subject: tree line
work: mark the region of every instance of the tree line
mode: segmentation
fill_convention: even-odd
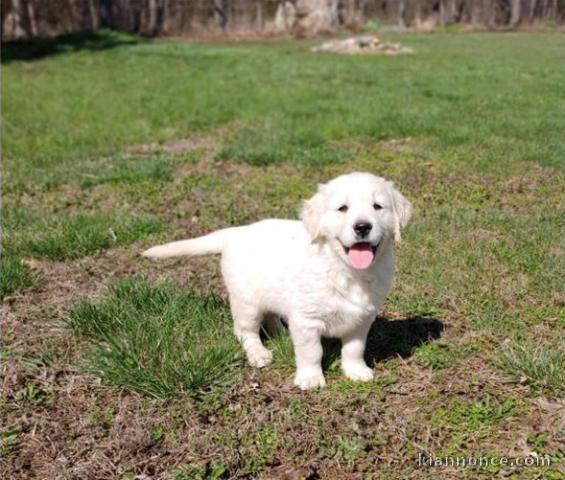
[[[189,34],[207,32],[239,32],[318,33],[341,27],[356,29],[370,21],[386,24],[397,24],[402,27],[426,29],[444,25],[461,24],[487,28],[516,27],[530,25],[560,25],[565,23],[565,0],[1,0],[2,41],[52,36],[79,31],[94,31],[102,27],[149,36]],[[322,21],[309,21],[315,18]]]

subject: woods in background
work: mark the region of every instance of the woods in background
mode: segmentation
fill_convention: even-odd
[[[515,27],[526,25],[556,25],[565,23],[565,0],[1,0],[2,41],[52,36],[79,31],[93,31],[101,27],[149,36],[215,32],[289,33],[299,35],[307,35],[331,31],[339,27],[357,29],[369,21],[427,30],[440,26],[459,24],[488,28]]]

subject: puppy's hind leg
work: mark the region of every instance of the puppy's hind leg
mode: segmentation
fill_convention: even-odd
[[[248,361],[253,367],[260,368],[267,366],[272,362],[272,352],[263,346],[260,337],[260,331],[262,319],[262,315],[254,305],[232,301],[231,306],[232,313],[234,320],[234,333],[244,348]]]

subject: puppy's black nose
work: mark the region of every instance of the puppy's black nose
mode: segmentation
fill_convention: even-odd
[[[353,228],[357,235],[362,238],[366,237],[368,235],[372,228],[372,224],[367,222],[359,222],[355,224]]]

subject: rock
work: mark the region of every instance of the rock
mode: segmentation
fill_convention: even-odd
[[[332,52],[346,54],[367,54],[372,53],[379,54],[394,55],[404,53],[413,53],[412,49],[397,43],[381,42],[378,37],[371,35],[362,35],[364,36],[352,37],[342,40],[335,40],[326,42],[319,46],[312,48],[312,52]]]

